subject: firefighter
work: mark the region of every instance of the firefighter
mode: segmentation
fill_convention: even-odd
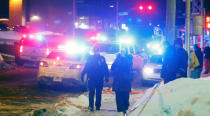
[[[109,80],[109,74],[108,67],[106,63],[106,61],[104,57],[100,55],[99,50],[98,48],[94,48],[94,55],[90,55],[82,72],[82,76],[81,78],[84,83],[84,75],[87,74],[88,87],[89,93],[89,105],[88,109],[92,112],[94,112],[94,97],[96,93],[96,99],[95,104],[96,110],[100,110],[101,104],[101,96],[103,88],[104,80],[105,79],[106,84]]]

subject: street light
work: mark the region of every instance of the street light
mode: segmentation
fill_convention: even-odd
[[[39,21],[41,18],[39,16],[35,15],[31,17],[31,20],[34,21]]]

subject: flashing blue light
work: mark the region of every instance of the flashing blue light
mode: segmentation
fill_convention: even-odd
[[[138,18],[137,21],[137,23],[140,23],[142,20]]]
[[[128,21],[131,22],[132,22],[132,18],[128,18]]]
[[[44,40],[44,36],[39,34],[36,36],[36,39],[39,41],[43,41]]]

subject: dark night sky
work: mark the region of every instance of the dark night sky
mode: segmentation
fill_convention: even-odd
[[[9,18],[9,0],[0,0],[0,18]]]
[[[157,10],[158,10],[158,14],[163,14],[165,13],[164,9],[165,11],[164,7],[165,9],[165,1],[167,0],[120,0],[121,3],[122,1],[122,5],[126,5],[125,6],[130,4],[131,3],[135,1],[143,2],[146,1],[150,1],[154,3]],[[9,18],[9,0],[0,0],[0,18]],[[210,0],[205,0],[205,6],[207,14],[210,14]],[[89,1],[90,4],[93,4],[93,6],[97,6],[95,4],[97,3],[98,4],[100,0],[83,0],[85,1]],[[62,2],[61,2],[58,4],[56,5],[61,5],[62,7]],[[110,0],[103,0],[107,2]],[[63,5],[66,5],[66,3],[63,3]],[[79,1],[83,1],[81,0],[76,0]],[[114,1],[116,0],[112,0]],[[176,0],[178,1],[180,0]],[[183,10],[183,7],[182,8]]]

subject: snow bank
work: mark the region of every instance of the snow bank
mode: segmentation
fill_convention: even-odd
[[[143,105],[141,105],[128,116],[209,116],[210,114],[210,78],[194,79],[182,78],[184,79],[179,79],[169,83],[157,89],[154,95],[143,111],[141,115],[139,115],[139,111],[140,112]],[[150,92],[151,94],[151,88],[149,92],[148,90],[147,93]]]
[[[76,114],[82,111],[86,110],[86,109],[88,105],[88,97],[84,95],[80,95],[79,97],[74,97],[68,98],[61,102],[57,104],[55,104],[55,107],[56,111],[55,116],[76,116]]]

